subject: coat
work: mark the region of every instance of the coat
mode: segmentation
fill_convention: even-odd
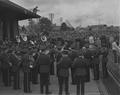
[[[75,69],[74,73],[75,81],[77,84],[79,80],[83,80],[83,81],[87,80],[87,74],[89,73],[87,69],[88,69],[88,64],[89,64],[87,59],[82,57],[77,57],[74,61],[72,65],[72,69],[73,67]]]
[[[27,54],[25,54],[22,59],[21,64],[22,62],[23,71],[26,72],[30,72],[31,66],[34,66],[34,59],[31,55]]]
[[[44,54],[40,54],[36,61],[36,64],[40,65],[39,66],[39,73],[50,73],[50,64],[51,64],[49,56]]]
[[[59,52],[56,52],[55,59],[56,57],[56,62],[59,62],[62,56],[63,55]]]
[[[1,67],[3,69],[9,69],[12,65],[9,61],[9,54],[5,53],[3,53],[0,55]]]
[[[55,50],[53,49],[51,49],[49,54],[50,58],[50,59],[53,63],[55,60],[54,54],[55,56]]]
[[[68,56],[70,57],[73,62],[74,60],[78,55],[77,54],[77,52],[73,51],[71,51]]]
[[[70,68],[72,64],[72,60],[67,56],[63,56],[65,57],[62,57],[57,65],[57,75],[61,77],[69,77],[69,68]]]
[[[12,71],[15,72],[19,70],[20,66],[20,58],[17,56],[13,54],[10,54],[9,59],[9,60],[12,64]]]

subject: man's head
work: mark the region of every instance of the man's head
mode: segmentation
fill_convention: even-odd
[[[67,50],[63,50],[62,52],[62,56],[68,56],[69,52]]]
[[[40,52],[46,55],[49,54],[49,50],[47,49],[45,49]]]

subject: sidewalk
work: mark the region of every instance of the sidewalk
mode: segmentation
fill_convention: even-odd
[[[31,87],[32,93],[29,93],[27,94],[23,92],[23,88],[22,85],[23,87],[22,81],[24,80],[21,80],[21,89],[19,90],[13,90],[13,88],[11,87],[4,87],[2,83],[0,83],[0,95],[40,95],[40,88],[39,84],[35,85],[32,84]],[[85,84],[85,95],[100,95],[100,93],[98,87],[97,82],[93,80],[93,77],[91,73],[91,81]],[[58,86],[57,77],[55,76],[51,76],[51,81],[50,90],[53,94],[51,95],[58,95]],[[76,87],[77,86],[73,85],[70,84],[71,83],[71,79],[70,79],[70,83],[69,83],[70,85],[69,85],[70,89],[69,87],[70,95],[76,95]]]

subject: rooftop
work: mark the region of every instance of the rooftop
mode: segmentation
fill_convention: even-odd
[[[0,12],[1,16],[0,17],[3,17],[7,15],[7,16],[11,16],[16,18],[17,20],[21,20],[33,18],[40,18],[40,16],[35,13],[32,12],[14,3],[8,0],[0,0]]]

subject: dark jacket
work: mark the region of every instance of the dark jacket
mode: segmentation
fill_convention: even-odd
[[[82,77],[86,76],[87,72],[87,69],[88,63],[87,59],[81,57],[77,57],[74,61],[73,65],[72,63],[72,68],[76,69],[75,70],[74,74],[75,78],[77,76],[80,77],[78,76]]]
[[[53,50],[52,48],[49,53],[50,58],[51,62],[54,62],[55,60],[55,56],[54,58],[55,52],[54,48]]]
[[[9,54],[5,53],[2,53],[0,56],[1,66],[2,64],[1,68],[5,69],[9,69],[11,66],[12,65],[9,61]]]
[[[21,61],[23,69],[24,72],[30,72],[31,66],[35,65],[34,64],[34,59],[31,55],[27,54],[25,54],[22,59],[22,63]]]
[[[62,56],[63,55],[59,52],[56,52],[55,58],[56,56],[56,62],[59,62]]]
[[[51,64],[49,56],[44,54],[40,54],[36,62],[37,65],[38,63],[39,67],[39,72],[42,73],[50,73],[50,62]]]
[[[19,56],[12,54],[10,54],[9,59],[9,60],[12,64],[12,71],[14,72],[19,70],[20,66],[20,58],[17,57]]]
[[[57,72],[58,76],[64,77],[68,77],[69,75],[69,68],[70,68],[72,64],[72,60],[67,56],[63,56],[65,57],[62,57],[57,65]]]
[[[107,56],[109,52],[108,48],[104,47],[102,47],[101,49],[101,53],[104,57],[108,57]]]
[[[68,56],[69,56],[72,61],[74,61],[74,59],[78,56],[77,52],[73,51],[71,51]]]

